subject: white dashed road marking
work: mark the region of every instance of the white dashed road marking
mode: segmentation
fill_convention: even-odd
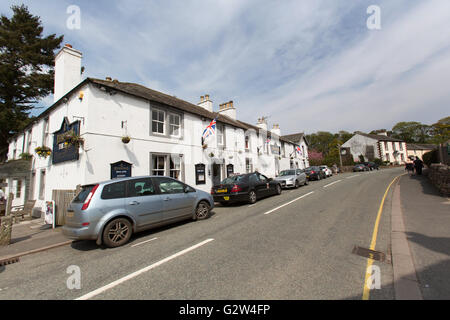
[[[111,283],[93,291],[82,296],[75,300],[86,300],[96,296],[123,283],[144,273],[161,265],[182,255],[186,253],[196,249],[214,240],[215,239],[208,239],[199,243],[172,255],[155,263],[121,278]]]
[[[338,180],[336,181],[335,181],[331,183],[324,186],[322,187],[325,188],[339,182],[343,180]]]
[[[294,202],[311,194],[315,192],[313,191],[310,192],[299,197],[282,205],[271,210],[264,213],[264,215],[270,214],[271,213],[281,208]]]
[[[158,239],[156,236],[155,238],[153,238],[149,240],[144,241],[133,245],[130,247],[134,247],[148,242]]]

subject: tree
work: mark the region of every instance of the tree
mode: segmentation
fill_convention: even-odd
[[[8,139],[21,130],[30,122],[29,113],[37,102],[52,93],[54,81],[54,72],[53,67],[55,55],[54,51],[59,48],[64,36],[58,37],[54,34],[44,37],[42,36],[43,28],[39,17],[31,15],[25,5],[11,7],[13,14],[12,19],[1,14],[0,21],[0,160],[5,160],[8,149]]]
[[[431,141],[436,144],[444,143],[445,142],[449,140],[450,140],[450,116],[440,120],[431,126],[430,130],[432,135],[432,137]]]
[[[314,150],[323,153],[324,155],[328,152],[329,148],[328,149],[329,145],[333,140],[335,138],[333,134],[329,132],[321,131],[316,132],[318,133],[309,134],[311,135],[306,135],[306,137],[309,142],[309,147]]]
[[[392,137],[400,139],[408,143],[425,143],[429,142],[431,138],[430,131],[430,126],[423,124],[419,122],[409,121],[411,122],[400,122],[395,125],[392,129]]]

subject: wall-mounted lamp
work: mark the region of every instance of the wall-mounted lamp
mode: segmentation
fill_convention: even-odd
[[[80,90],[79,95],[78,97],[80,101],[82,101],[84,96],[84,92],[82,90],[81,92]]]

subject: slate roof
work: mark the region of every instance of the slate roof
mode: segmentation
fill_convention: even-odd
[[[191,103],[170,95],[151,89],[139,84],[126,82],[120,82],[116,80],[104,80],[88,77],[58,100],[30,123],[23,131],[24,132],[35,123],[44,117],[54,109],[70,95],[86,84],[90,83],[112,89],[127,94],[147,100],[156,102],[173,107],[180,110],[206,118],[211,120],[217,117],[217,121],[229,125],[246,130],[252,129],[257,130],[261,130],[259,127],[242,121],[233,119],[218,112],[210,112],[203,108]],[[278,140],[292,143],[292,141],[280,136]],[[12,140],[13,138],[22,133],[19,133],[9,139]],[[271,132],[272,137],[277,136],[272,133]]]
[[[437,146],[433,144],[419,144],[407,143],[407,149],[410,150],[432,150],[437,148]]]
[[[384,141],[399,142],[403,142],[403,140],[394,138],[388,136],[380,135],[368,134],[360,132],[356,132],[356,134],[357,134],[368,137],[374,139],[378,141]]]
[[[289,141],[289,142],[296,143],[302,139],[303,137],[305,140],[307,145],[309,145],[309,143],[304,134],[305,133],[297,133],[295,134],[283,135],[282,138]]]

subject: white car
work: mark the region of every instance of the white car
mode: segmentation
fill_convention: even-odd
[[[331,177],[333,175],[332,171],[328,166],[324,165],[319,167],[321,168],[320,169],[324,171],[326,175],[326,177]]]

